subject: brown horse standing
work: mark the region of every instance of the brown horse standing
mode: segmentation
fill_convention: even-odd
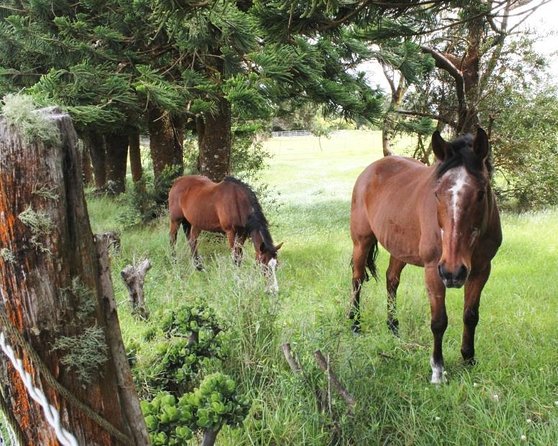
[[[437,131],[432,136],[432,147],[438,162],[430,168],[413,159],[394,156],[388,156],[369,165],[358,178],[353,191],[350,225],[353,244],[353,270],[351,310],[349,316],[353,321],[353,330],[358,331],[360,327],[359,314],[360,291],[364,280],[368,278],[365,268],[376,278],[377,274],[375,262],[378,241],[391,254],[386,275],[388,302],[388,327],[397,335],[398,329],[395,308],[396,293],[402,270],[407,263],[425,268],[425,281],[431,309],[431,328],[435,342],[431,359],[432,374],[431,383],[443,382],[442,339],[447,326],[445,299],[446,288],[458,288],[465,285],[465,292],[463,320],[464,324],[461,351],[464,361],[474,363],[474,336],[479,317],[479,306],[481,292],[490,275],[491,263],[502,241],[500,221],[495,198],[490,186],[491,166],[489,160],[489,145],[486,133],[479,127],[475,138],[466,135],[452,142],[445,142]]]
[[[174,250],[178,228],[182,225],[190,246],[196,268],[201,270],[202,266],[198,254],[198,237],[201,231],[225,233],[236,264],[240,264],[242,257],[242,246],[249,235],[255,247],[257,261],[265,267],[265,271],[271,281],[270,287],[271,291],[278,291],[276,275],[277,253],[282,244],[275,246],[268,229],[268,224],[255,194],[249,186],[237,179],[228,177],[219,183],[214,183],[206,177],[197,175],[179,177],[173,184],[169,193],[170,237],[171,246]]]

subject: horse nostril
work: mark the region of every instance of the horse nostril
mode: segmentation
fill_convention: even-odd
[[[447,272],[440,263],[438,266],[438,272],[441,279],[447,279]]]
[[[456,282],[463,282],[466,280],[468,273],[468,269],[464,266],[466,265],[461,265],[461,266],[455,275],[455,277],[454,277]]]

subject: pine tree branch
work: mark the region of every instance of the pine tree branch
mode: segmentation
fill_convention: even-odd
[[[394,110],[395,113],[402,115],[411,116],[424,117],[443,122],[448,125],[452,126],[453,128],[457,128],[457,122],[453,121],[442,115],[437,115],[432,113],[404,110]]]

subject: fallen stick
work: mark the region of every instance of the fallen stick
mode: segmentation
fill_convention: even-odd
[[[344,387],[331,369],[329,362],[328,362],[320,351],[321,350],[315,350],[314,355],[319,367],[326,373],[329,382],[333,387],[341,396],[345,401],[349,407],[350,413],[353,413],[356,405],[356,402],[354,398]]]
[[[302,368],[294,356],[291,349],[290,344],[291,343],[286,343],[281,346],[281,347],[286,360],[290,367],[292,371],[296,374],[302,374]]]

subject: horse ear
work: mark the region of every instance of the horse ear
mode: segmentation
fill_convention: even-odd
[[[283,242],[279,243],[279,244],[275,246],[275,250],[277,251],[283,246]]]
[[[437,129],[432,136],[432,148],[435,155],[438,160],[443,161],[446,157],[446,153],[448,144],[446,142],[441,136],[440,132]]]
[[[480,159],[484,160],[488,156],[489,152],[489,146],[488,137],[485,131],[480,127],[479,127],[477,131],[473,145],[473,149],[475,153]]]

